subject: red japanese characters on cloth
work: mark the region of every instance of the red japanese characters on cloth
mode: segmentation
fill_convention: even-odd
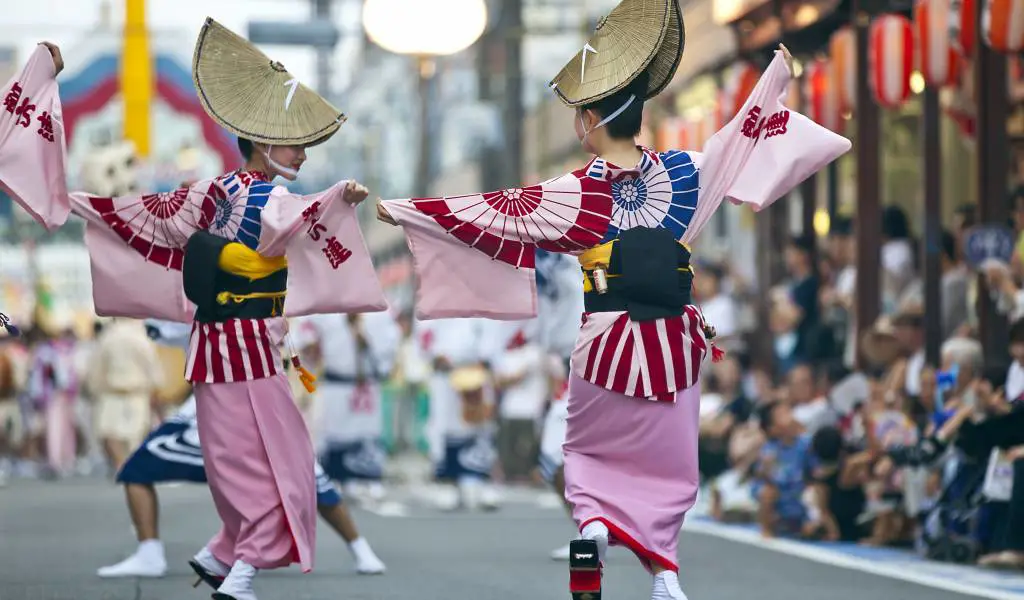
[[[869,56],[870,82],[876,101],[883,107],[894,108],[903,104],[911,95],[910,81],[913,70],[914,52],[914,41],[912,23],[905,17],[893,13],[877,17],[870,26]]]
[[[831,36],[829,52],[831,69],[832,69],[831,78],[836,88],[840,111],[844,113],[853,111],[856,105],[856,93],[857,89],[856,80],[856,42],[854,32],[850,27],[842,27]]]
[[[976,0],[950,0],[949,23],[949,33],[953,47],[961,56],[968,57],[973,56],[976,41],[977,21]]]
[[[319,218],[320,202],[314,202],[302,212],[302,217],[304,221],[308,223],[307,235],[314,241],[319,241],[322,235],[326,230],[325,226],[319,222]]]
[[[807,66],[804,74],[805,96],[807,103],[806,114],[816,122],[835,132],[841,132],[845,124],[839,105],[839,94],[832,76],[833,70],[829,61],[824,59],[816,59]]]
[[[0,89],[0,188],[49,230],[57,229],[66,221],[70,213],[70,205],[65,180],[66,149],[62,114],[51,55],[45,47],[40,45],[31,56],[25,67]]]
[[[956,84],[960,69],[960,58],[953,47],[948,26],[950,15],[950,7],[947,0],[918,0],[914,10],[914,22],[918,44],[918,61],[919,67],[928,85],[938,87]]]
[[[982,18],[982,31],[985,43],[995,50],[1005,53],[1014,53],[1024,51],[1024,0],[985,0]]]
[[[723,125],[739,113],[750,94],[756,85],[761,73],[754,66],[747,62],[737,62],[730,66],[724,76],[724,85],[721,105],[722,121],[719,126]]]

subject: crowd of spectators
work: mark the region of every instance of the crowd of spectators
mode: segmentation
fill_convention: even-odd
[[[1024,408],[1024,188],[1014,195],[1013,227],[1020,241],[1011,260],[969,266],[964,257],[965,236],[976,222],[973,206],[959,209],[953,227],[941,234],[941,347],[939,364],[928,364],[925,351],[924,290],[919,248],[904,212],[895,206],[883,209],[880,270],[882,317],[866,328],[855,323],[856,267],[855,223],[849,218],[834,219],[828,238],[796,237],[786,247],[787,280],[769,294],[773,359],[770,366],[758,363],[747,350],[764,330],[748,320],[748,327],[734,326],[758,299],[745,296],[747,286],[728,275],[728,265],[710,265],[697,270],[713,309],[704,311],[710,322],[721,319],[728,325],[718,330],[723,344],[733,349],[723,361],[710,365],[704,380],[700,447],[702,476],[711,493],[715,519],[755,523],[763,535],[912,548],[933,558],[1024,570],[1024,446],[966,451],[960,447],[963,427],[1004,418]],[[1010,348],[985,348],[979,340],[978,300],[988,294],[1009,332]]]

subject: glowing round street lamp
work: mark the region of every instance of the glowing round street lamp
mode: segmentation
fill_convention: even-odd
[[[485,0],[365,0],[363,8],[363,26],[370,40],[392,53],[423,56],[441,56],[455,54],[471,46],[483,33],[487,24],[487,10]]]

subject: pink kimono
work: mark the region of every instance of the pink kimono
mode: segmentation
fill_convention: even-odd
[[[782,105],[790,78],[784,59],[778,54],[751,94],[740,113],[706,144],[703,153],[675,150],[658,153],[643,148],[640,163],[623,168],[596,157],[584,169],[529,187],[455,197],[385,201],[385,209],[404,227],[417,275],[417,318],[453,317],[530,318],[536,314],[535,249],[578,254],[605,241],[619,243],[644,237],[667,241],[666,248],[684,254],[676,242],[691,243],[725,198],[763,209],[850,148],[850,142]],[[678,536],[685,514],[695,500],[698,485],[697,448],[700,367],[709,349],[699,308],[685,301],[667,316],[633,319],[630,310],[606,309],[586,311],[572,359],[565,454],[566,495],[580,529],[596,519],[607,526],[615,543],[629,546],[647,568],[678,570],[676,555]],[[645,257],[634,255],[633,265],[646,269]]]
[[[185,377],[194,383],[200,432],[209,483],[223,526],[208,547],[226,565],[242,560],[259,569],[282,567],[297,561],[305,573],[312,569],[316,520],[313,449],[303,419],[293,401],[278,349],[288,328],[284,316],[385,310],[387,306],[358,226],[354,207],[344,201],[344,181],[317,195],[298,196],[268,182],[261,174],[238,171],[167,193],[106,199],[79,193],[68,194],[65,185],[65,149],[60,106],[51,58],[41,46],[18,75],[0,93],[6,104],[0,110],[0,186],[41,223],[51,229],[61,225],[72,210],[87,221],[86,243],[91,259],[95,308],[99,315],[191,322],[195,308],[184,294],[181,271],[189,238],[199,230],[244,246],[264,257],[284,257],[287,262],[287,292],[282,311],[269,318],[235,318],[194,323]]]

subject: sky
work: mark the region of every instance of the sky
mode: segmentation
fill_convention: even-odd
[[[3,25],[0,29],[0,47],[13,46],[17,49],[17,62],[22,63],[40,40],[52,41],[63,47],[69,47],[93,26],[100,22],[103,6],[108,5],[112,24],[116,26],[124,21],[124,0],[31,0],[26,2],[3,2]],[[194,39],[207,16],[211,16],[232,30],[245,36],[249,20],[305,21],[311,14],[310,3],[303,0],[147,0],[147,18],[151,28],[175,29],[186,32]],[[286,66],[299,80],[311,86],[315,85],[315,58],[312,49],[275,46],[263,50]],[[359,13],[361,2],[357,0],[337,0],[333,20],[346,29],[360,29]],[[341,43],[336,51],[336,59],[342,62],[353,54],[352,44]]]

